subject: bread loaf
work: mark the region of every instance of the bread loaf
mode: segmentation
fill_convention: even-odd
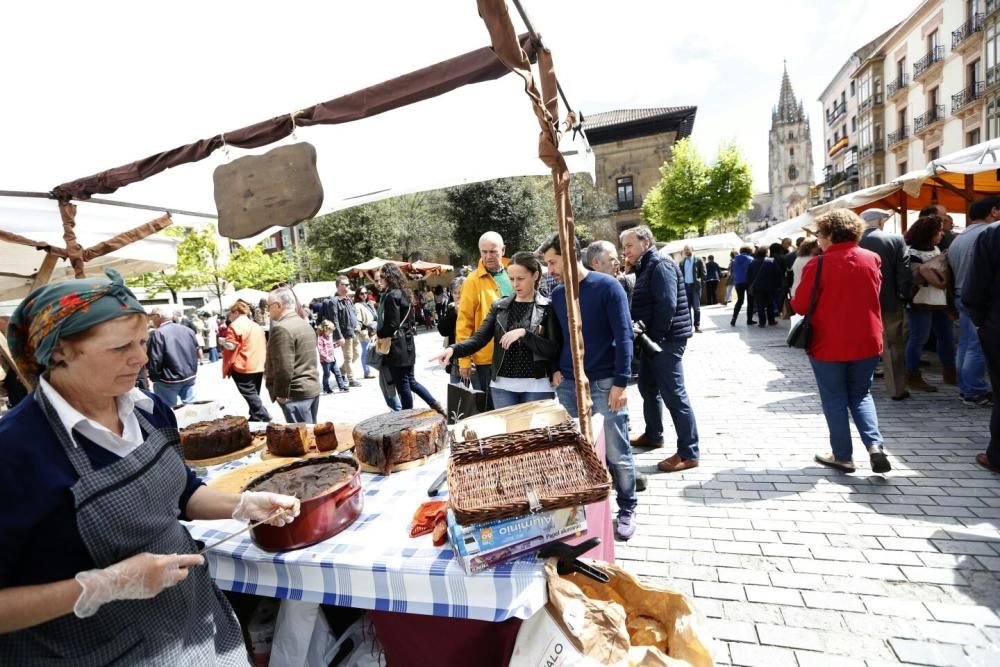
[[[208,459],[225,455],[249,446],[252,437],[246,417],[226,416],[216,420],[193,423],[180,431],[180,443],[185,459],[193,461]]]
[[[301,423],[285,425],[281,424],[269,423],[266,432],[266,442],[268,451],[275,456],[288,457],[302,456],[306,454],[308,443],[308,430],[306,425]]]
[[[338,441],[335,429],[334,424],[330,422],[320,424],[316,424],[313,428],[313,433],[317,448],[320,452],[331,451],[335,451],[338,447]]]
[[[411,409],[398,412],[392,412],[374,417],[357,424],[353,432],[356,455],[359,461],[379,469],[384,474],[390,474],[394,465],[420,459],[438,452],[448,445],[448,432],[445,418],[435,411],[428,409]]]

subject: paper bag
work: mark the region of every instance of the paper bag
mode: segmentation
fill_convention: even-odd
[[[703,629],[704,621],[691,599],[681,593],[641,583],[623,569],[607,563],[594,563],[610,575],[611,580],[607,585],[578,574],[558,576],[555,558],[546,562],[549,601],[545,608],[522,624],[510,663],[511,667],[567,667],[571,665],[613,665],[649,667],[711,667],[714,663],[708,646],[709,638]]]
[[[447,407],[448,423],[453,424],[458,421],[486,411],[487,394],[483,392],[461,384],[447,384]]]

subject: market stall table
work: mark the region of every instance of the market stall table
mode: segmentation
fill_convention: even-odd
[[[470,647],[476,647],[476,664],[488,664],[487,655],[497,655],[498,664],[506,664],[521,619],[528,618],[543,607],[547,600],[543,562],[530,558],[513,561],[472,576],[466,574],[449,545],[433,547],[430,535],[410,539],[409,526],[415,509],[428,498],[427,489],[448,464],[444,453],[421,467],[388,475],[362,474],[363,512],[344,532],[316,545],[288,552],[270,553],[257,548],[246,533],[205,554],[214,582],[223,590],[275,598],[368,609],[391,665],[405,664],[408,656],[423,664],[430,655],[448,665],[447,651],[468,660]],[[608,501],[587,508],[589,535],[600,535],[605,541],[602,551],[588,555],[613,560]],[[244,527],[236,521],[199,521],[186,524],[195,540],[210,544]],[[229,471],[259,460],[259,455],[255,455],[200,471],[207,483]],[[595,419],[599,455],[603,457],[603,430]],[[498,650],[483,653],[484,642]]]

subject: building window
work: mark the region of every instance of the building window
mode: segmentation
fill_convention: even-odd
[[[795,165],[790,165],[788,169],[788,175],[789,181],[794,182],[798,179],[798,173],[797,169]]]
[[[973,146],[981,142],[981,132],[980,128],[976,128],[966,134],[966,146]]]
[[[842,127],[841,136],[846,138],[848,135],[847,129],[847,125],[845,122]]]
[[[794,140],[794,132],[789,132],[788,135],[788,139],[790,140]]]
[[[862,76],[860,87],[860,97],[863,102],[869,99],[872,95],[872,73],[870,69],[867,69]]]
[[[939,32],[938,30],[934,30],[928,37],[928,48],[929,52],[935,51],[933,50],[940,45]]]
[[[635,207],[634,202],[633,179],[631,176],[623,177],[617,179],[617,192],[618,210],[624,210],[632,209]]]
[[[271,235],[266,238],[264,244],[264,250],[276,250],[278,247],[278,239],[280,236],[280,232]]]
[[[830,150],[832,143],[831,145],[831,140],[828,138],[826,141],[826,146],[828,151]]]
[[[852,116],[851,121],[851,131],[856,133],[857,129],[857,121],[856,116]]]
[[[789,157],[794,159],[795,153],[794,147],[790,147],[789,150]]]
[[[851,79],[849,88],[850,90],[850,96],[854,98],[856,90],[855,85],[855,81]]]
[[[932,161],[938,159],[940,156],[940,147],[934,147],[928,151],[928,161]]]
[[[908,163],[905,161],[899,163],[898,168],[898,175],[901,175],[906,173],[907,171]]]

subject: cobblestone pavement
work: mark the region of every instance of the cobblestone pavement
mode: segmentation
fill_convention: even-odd
[[[954,387],[943,385],[936,365],[924,373],[941,391],[900,402],[890,401],[880,380],[874,390],[882,431],[894,470],[884,477],[870,473],[863,450],[856,454],[859,472],[846,476],[814,464],[812,455],[827,448],[827,435],[811,370],[803,353],[784,346],[787,322],[769,329],[729,327],[730,310],[712,306],[702,310],[703,333],[692,338],[685,356],[687,386],[698,419],[703,459],[700,468],[674,475],[658,473],[654,464],[672,452],[672,448],[638,453],[637,466],[649,476],[649,489],[640,495],[637,535],[628,543],[615,546],[619,563],[644,579],[691,594],[709,621],[719,663],[770,667],[828,665],[1000,665],[1000,477],[978,468],[972,458],[986,447],[989,411],[962,405]],[[354,421],[386,411],[375,380],[363,380],[363,387],[321,399],[321,420]],[[436,332],[418,336],[417,378],[443,401],[446,378],[441,370],[424,361],[442,345]],[[247,412],[232,383],[219,381],[218,364],[203,367],[198,386],[199,396],[223,399],[231,413]],[[634,387],[629,390],[634,435],[642,432],[641,402]]]

